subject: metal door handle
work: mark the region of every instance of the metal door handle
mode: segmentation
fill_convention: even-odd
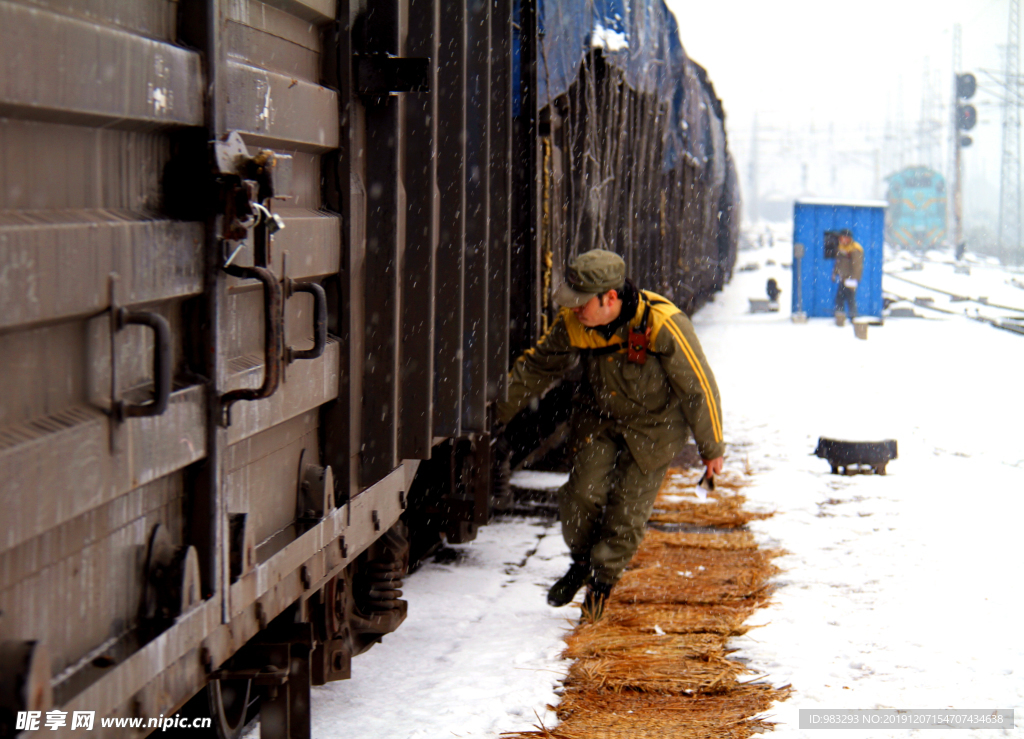
[[[245,388],[233,390],[223,395],[221,399],[225,422],[230,425],[230,406],[235,402],[241,400],[256,400],[269,397],[275,393],[279,385],[283,344],[282,289],[272,270],[262,267],[244,267],[231,264],[225,267],[226,273],[237,278],[258,280],[263,284],[264,307],[264,374],[262,386],[255,389]]]
[[[327,339],[327,301],[324,289],[318,283],[294,283],[289,278],[286,282],[287,297],[302,292],[312,295],[314,302],[314,315],[313,319],[314,335],[314,346],[308,350],[296,350],[289,346],[285,349],[286,362],[290,365],[294,360],[319,358],[325,350]]]
[[[114,403],[115,416],[120,420],[127,418],[159,416],[165,412],[171,391],[171,363],[170,326],[164,317],[156,313],[141,311],[132,311],[126,308],[119,308],[116,313],[116,327],[118,331],[129,325],[141,325],[151,328],[154,332],[153,373],[155,387],[153,399],[147,403],[133,404],[118,399]]]

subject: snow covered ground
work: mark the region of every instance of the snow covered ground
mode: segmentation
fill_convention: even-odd
[[[736,640],[737,655],[776,684],[792,683],[797,692],[771,712],[779,739],[798,736],[824,739],[830,732],[798,730],[799,708],[1015,708],[1018,728],[1024,726],[1024,640],[1020,626],[1024,605],[1024,553],[1019,534],[1024,517],[1024,393],[1021,388],[1024,338],[956,315],[933,320],[889,319],[883,327],[871,326],[867,342],[821,318],[796,326],[789,319],[789,235],[779,231],[773,248],[741,253],[739,264],[759,262],[758,271],[738,272],[725,292],[696,316],[695,324],[722,391],[729,467],[752,471],[754,483],[746,492],[754,506],[777,509],[776,517],[751,525],[765,543],[786,549],[774,604],[754,618],[763,626]],[[388,737],[496,737],[502,732],[556,724],[545,704],[557,702],[556,688],[566,666],[557,658],[575,609],[550,609],[544,602],[545,589],[569,564],[556,524],[513,519],[485,527],[476,542],[455,547],[460,557],[451,563],[428,563],[405,582],[410,617],[398,631],[353,662],[353,679],[314,689],[313,733],[318,739]],[[809,455],[821,435],[849,439],[898,439],[899,455],[886,476],[832,476],[827,462]],[[747,299],[761,296],[770,275],[785,289],[780,314],[749,315]],[[1024,736],[1024,729],[957,732],[955,736]],[[872,731],[871,736],[907,736],[904,731]]]
[[[453,547],[459,556],[452,561],[426,563],[405,581],[404,594],[410,605],[407,622],[368,652],[352,660],[352,680],[312,688],[313,735],[314,739],[437,739],[455,737],[495,737],[506,730],[529,729],[541,721],[549,727],[558,722],[545,705],[558,702],[555,692],[567,668],[559,658],[563,636],[571,627],[571,609],[551,609],[545,601],[546,588],[565,571],[569,562],[556,521],[512,519],[483,528],[474,542]]]
[[[756,483],[746,491],[752,503],[778,509],[777,517],[751,525],[763,538],[791,552],[777,562],[783,569],[774,603],[755,618],[766,625],[735,641],[742,657],[777,683],[792,683],[797,693],[774,710],[778,737],[820,737],[829,732],[797,730],[799,708],[1016,708],[1018,728],[1024,724],[1024,643],[1019,622],[1024,603],[1020,530],[1024,517],[1024,398],[1019,377],[1024,361],[1023,337],[954,315],[945,320],[889,319],[863,342],[825,318],[795,326],[788,315],[789,272],[770,267],[738,274],[722,296],[698,314],[695,323],[720,384],[733,465],[748,459]],[[845,439],[898,439],[899,459],[889,464],[887,476],[832,476],[825,461],[809,456],[819,435]],[[760,297],[770,275],[786,290],[780,314],[744,315],[747,297]],[[789,241],[776,241],[774,261],[789,262]],[[743,252],[741,261],[768,262],[770,251]],[[973,731],[979,737],[999,736],[999,731]],[[1022,727],[1005,735],[1024,736]]]

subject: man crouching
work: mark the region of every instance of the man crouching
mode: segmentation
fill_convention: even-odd
[[[562,307],[554,323],[536,345],[516,360],[510,373],[508,401],[498,406],[499,421],[504,424],[578,362],[584,362],[584,381],[574,403],[569,444],[572,457],[571,477],[558,493],[563,535],[573,560],[570,570],[550,588],[548,603],[556,607],[568,604],[583,585],[588,585],[583,615],[594,620],[600,618],[609,594],[639,546],[658,491],[672,459],[682,450],[691,429],[709,476],[722,471],[724,449],[719,391],[688,317],[667,299],[636,287],[625,276],[625,264],[619,255],[599,249],[580,254],[571,264],[566,279],[553,296]]]

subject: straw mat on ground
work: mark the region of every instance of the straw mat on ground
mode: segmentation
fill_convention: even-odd
[[[697,498],[695,485],[699,482],[701,474],[699,470],[670,469],[656,500],[651,521],[662,523],[687,524],[731,528],[742,526],[752,520],[770,518],[774,513],[744,510],[745,496],[733,492],[749,484],[749,478],[734,472],[724,473],[715,477],[716,489],[708,494],[708,500],[702,501]]]
[[[772,566],[757,569],[737,569],[731,572],[718,569],[703,572],[691,571],[680,571],[664,567],[647,567],[626,572],[612,594],[612,601],[629,604],[645,603],[674,604],[678,603],[699,604],[714,604],[750,598],[768,594],[768,578],[778,570]]]
[[[692,576],[715,577],[717,573],[733,572],[737,570],[750,570],[770,576],[778,571],[770,561],[784,552],[775,550],[749,548],[741,549],[725,549],[703,548],[688,546],[673,546],[650,535],[658,532],[650,531],[645,537],[645,545],[634,556],[629,565],[629,569],[642,569],[648,567],[660,567],[691,572]],[[648,536],[652,541],[647,542]]]
[[[752,533],[748,531],[733,531],[714,533],[693,533],[673,532],[669,533],[654,529],[648,529],[645,535],[645,541],[649,546],[654,547],[671,549],[689,547],[704,549],[726,550],[747,549],[757,549],[758,545]]]
[[[710,655],[696,659],[661,654],[653,649],[647,654],[617,654],[605,657],[593,657],[576,660],[571,666],[564,683],[567,688],[577,685],[588,688],[618,691],[629,689],[670,694],[682,694],[688,692],[715,692],[725,690],[735,685],[737,676],[749,672],[743,665],[720,655]]]
[[[632,604],[627,608],[619,610],[609,609],[602,621],[610,626],[617,626],[644,632],[656,633],[660,630],[666,633],[710,633],[728,636],[745,634],[748,630],[743,624],[763,601],[756,599],[747,599],[729,604],[703,605],[651,604],[643,603]]]
[[[701,713],[712,708],[728,724],[745,715],[752,715],[767,710],[780,692],[787,696],[790,689],[774,690],[766,683],[743,683],[727,692],[705,693],[685,696],[633,691],[612,692],[592,690],[567,689],[556,709],[556,714],[562,721],[592,712],[623,713],[655,709],[680,715]]]
[[[562,655],[565,659],[615,655],[631,656],[648,654],[655,652],[662,655],[693,659],[727,652],[726,645],[727,635],[713,633],[657,634],[611,625],[602,620],[594,624],[584,624],[566,637],[567,646]]]
[[[557,715],[562,723],[554,729],[539,727],[537,731],[525,732],[508,736],[554,739],[727,739],[746,739],[753,734],[771,730],[773,723],[755,717],[769,709],[774,701],[787,699],[789,688],[775,689],[767,684],[740,684],[724,693],[686,696],[626,691],[567,690],[557,708]]]
[[[770,599],[770,580],[779,570],[771,561],[782,551],[758,549],[750,532],[676,533],[649,530],[629,567],[613,591],[600,622],[579,625],[566,639],[565,658],[574,660],[564,681],[565,693],[556,711],[560,726],[506,736],[560,739],[661,739],[665,737],[743,739],[772,726],[759,717],[774,701],[788,698],[789,686],[777,689],[767,684],[740,683],[738,679],[750,669],[729,657],[728,637],[746,632],[745,620]],[[659,494],[655,517],[675,516],[679,522],[731,527],[773,514],[744,511],[744,496],[715,489],[709,502],[681,499],[679,490],[698,481],[700,472],[672,471]],[[735,474],[726,480],[715,478],[719,487],[741,488],[747,480]]]
[[[712,526],[726,528],[734,528],[745,525],[752,520],[771,518],[775,512],[757,512],[744,509],[745,495],[726,495],[716,492],[709,495],[708,502],[702,502],[695,498],[678,500],[673,495],[667,499],[664,495],[659,495],[655,502],[651,521],[661,523],[682,523],[703,526]]]

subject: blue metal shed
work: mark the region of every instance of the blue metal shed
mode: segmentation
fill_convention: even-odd
[[[856,292],[858,312],[862,315],[881,316],[883,307],[882,294],[882,267],[886,201],[837,201],[821,199],[798,199],[794,206],[794,246],[792,308],[794,314],[803,313],[810,317],[829,317],[834,314],[836,285],[831,279],[835,259],[826,259],[825,248],[826,233],[850,228],[854,238],[864,249],[864,262],[863,273]]]

